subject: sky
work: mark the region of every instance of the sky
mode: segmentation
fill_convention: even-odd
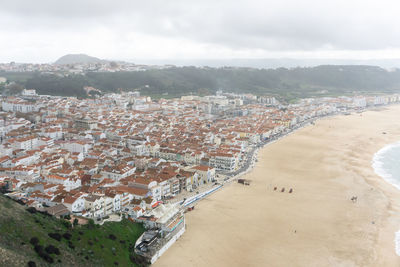
[[[25,62],[44,63],[53,62],[65,54],[82,53],[105,59],[134,61],[144,59],[184,59],[282,58],[306,59],[310,58],[339,59],[387,59],[400,58],[400,30],[398,26],[400,10],[400,1],[388,0],[373,1],[369,0],[266,0],[262,1],[254,0],[148,0],[144,1],[128,0],[0,0],[0,62]]]

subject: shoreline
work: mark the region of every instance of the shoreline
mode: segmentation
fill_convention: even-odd
[[[397,180],[393,178],[391,174],[386,172],[386,170],[381,166],[385,163],[383,163],[382,159],[385,153],[393,148],[397,148],[400,147],[400,141],[397,141],[397,142],[385,145],[385,146],[375,153],[372,162],[372,166],[374,170],[374,172],[389,184],[400,190],[400,182]],[[394,247],[397,255],[400,256],[400,230],[394,233],[395,236],[394,241]],[[400,224],[399,226],[399,230],[400,228]]]
[[[268,262],[276,266],[289,266],[296,262],[295,266],[400,266],[400,259],[393,248],[393,235],[399,228],[400,195],[398,190],[374,173],[371,163],[374,154],[385,145],[398,141],[400,134],[400,122],[396,119],[400,106],[389,106],[377,111],[371,110],[346,116],[340,115],[318,119],[314,125],[299,129],[287,136],[271,143],[259,150],[256,165],[248,174],[242,175],[253,180],[251,185],[245,187],[232,182],[229,187],[198,202],[196,210],[187,214],[188,229],[184,235],[156,262],[155,266],[235,266],[242,265],[259,266]],[[295,189],[293,194],[272,191],[275,186]],[[355,195],[359,197],[357,203],[353,203],[350,198]],[[382,130],[389,134],[383,135]]]
[[[388,183],[400,190],[400,181],[393,179],[392,174],[388,173],[382,168],[382,164],[383,164],[381,160],[384,153],[385,154],[389,149],[400,147],[400,141],[398,141],[397,142],[385,145],[385,146],[375,153],[372,162],[372,166],[376,174],[378,175]],[[399,139],[400,140],[400,136]]]

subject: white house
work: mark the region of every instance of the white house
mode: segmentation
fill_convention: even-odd
[[[89,195],[91,196],[84,197],[85,201],[85,212],[82,213],[83,216],[95,218],[99,218],[105,216],[104,201],[102,196],[94,195]]]
[[[200,165],[190,168],[198,174],[198,183],[201,184],[209,183],[215,180],[215,168],[203,165]]]
[[[121,210],[121,200],[122,194],[110,192],[106,192],[105,195],[107,198],[111,199],[113,204],[112,203],[113,208],[112,210],[113,212],[117,212]]]
[[[237,170],[236,169],[238,165],[239,158],[233,154],[229,153],[217,153],[210,155],[210,157],[209,164],[218,170],[231,171]]]
[[[50,183],[59,184],[63,185],[67,191],[77,188],[81,186],[81,181],[79,178],[75,178],[69,177],[69,178],[51,174],[46,176],[46,181]]]
[[[38,137],[34,136],[26,136],[28,137],[24,137],[13,139],[8,140],[8,141],[11,145],[11,147],[15,150],[20,149],[27,150],[31,150],[37,147],[38,145]]]
[[[90,142],[82,140],[74,140],[76,141],[71,141],[61,142],[60,145],[62,148],[67,150],[71,152],[75,152],[82,153],[86,154],[92,147],[92,145]]]
[[[18,112],[25,113],[32,112],[36,112],[39,110],[39,106],[38,106],[34,103],[29,102],[21,100],[12,100],[8,99],[2,102],[2,107],[3,111],[10,112]]]
[[[37,94],[35,89],[23,89],[22,94],[21,92],[22,96],[32,96],[30,97],[34,96],[38,96],[38,94]]]
[[[64,199],[63,198],[62,204],[63,204],[67,207],[70,212],[74,213],[78,213],[82,212],[85,208],[85,200],[84,198],[80,198],[72,197],[69,196]]]
[[[135,172],[136,168],[125,164],[119,164],[121,165],[111,167],[107,166],[105,166],[101,172],[101,174],[104,178],[108,178],[118,181],[121,179],[131,175]]]

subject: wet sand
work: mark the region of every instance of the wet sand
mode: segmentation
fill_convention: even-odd
[[[193,211],[186,214],[187,230],[183,236],[156,262],[155,266],[353,266],[400,266],[400,257],[395,254],[394,243],[395,232],[400,229],[400,191],[375,174],[371,166],[373,155],[383,146],[400,140],[400,106],[394,106],[378,111],[370,111],[360,114],[322,119],[260,150],[256,167],[244,177],[252,180],[250,187],[234,183],[200,202]],[[353,196],[357,196],[357,202],[350,201]],[[293,188],[293,194],[288,193],[289,188]],[[279,192],[283,186],[286,192]],[[278,191],[272,190],[276,186]]]

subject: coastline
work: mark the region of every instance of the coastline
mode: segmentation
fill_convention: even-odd
[[[394,143],[386,145],[377,152],[374,155],[372,162],[372,166],[376,174],[386,181],[386,182],[390,184],[399,190],[400,190],[400,184],[399,180],[394,179],[391,174],[386,171],[383,167],[384,162],[383,159],[386,153],[391,149],[400,147],[400,141]],[[394,244],[395,242],[395,250],[397,255],[400,256],[400,230],[395,233]]]
[[[382,164],[383,164],[381,160],[384,154],[390,149],[400,147],[400,141],[390,144],[388,144],[374,154],[373,161],[372,165],[376,173],[390,184],[397,188],[399,191],[400,189],[400,181],[393,179],[392,175],[388,173],[383,169]]]
[[[398,141],[400,134],[400,123],[397,119],[400,106],[389,106],[380,111],[367,111],[363,113],[346,116],[341,115],[317,120],[315,124],[301,129],[260,149],[256,167],[243,177],[253,180],[252,185],[245,187],[234,183],[198,203],[195,211],[187,214],[188,230],[155,265],[160,266],[237,266],[242,265],[259,266],[268,262],[274,266],[399,266],[400,258],[395,254],[394,243],[394,233],[399,230],[400,195],[398,190],[374,173],[371,164],[374,154],[385,145]],[[274,186],[294,189],[293,194],[274,192]],[[350,200],[351,196],[358,196],[357,204]]]

